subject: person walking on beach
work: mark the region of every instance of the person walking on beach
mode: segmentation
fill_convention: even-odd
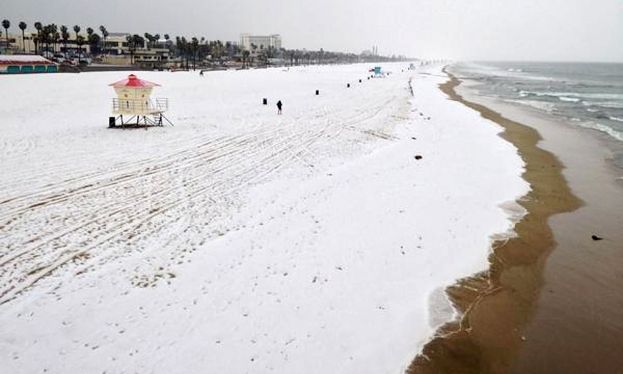
[[[277,105],[278,111],[278,115],[281,115],[282,113],[282,102],[279,100],[276,105]]]

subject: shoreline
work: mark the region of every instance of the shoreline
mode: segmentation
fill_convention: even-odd
[[[461,320],[445,324],[409,366],[407,373],[471,373],[508,372],[525,338],[520,331],[531,320],[543,283],[543,273],[545,261],[556,244],[548,220],[555,214],[574,211],[583,204],[572,192],[562,172],[564,166],[554,154],[539,147],[538,143],[542,138],[537,130],[507,118],[483,105],[465,99],[455,91],[462,81],[443,70],[451,78],[439,88],[452,100],[457,101],[478,112],[481,116],[502,126],[504,130],[499,136],[514,145],[526,165],[522,176],[531,186],[530,192],[516,202],[526,210],[525,216],[514,226],[516,236],[502,241],[494,240],[489,258],[490,266],[489,270],[458,281],[447,289],[447,293],[453,304],[462,314]]]
[[[620,154],[622,144],[615,142],[606,134],[597,130],[576,126],[560,118],[534,110],[476,94],[468,85],[461,85],[459,92],[469,99],[491,108],[516,121],[529,124],[544,137],[539,146],[555,154],[565,166],[563,174],[572,190],[585,204],[573,213],[560,214],[549,220],[556,242],[554,251],[548,256],[543,274],[544,282],[533,317],[522,331],[526,339],[511,368],[510,373],[535,373],[570,372],[578,373],[619,372],[623,361],[616,349],[623,340],[623,295],[619,292],[623,285],[620,270],[623,266],[619,243],[623,242],[623,233],[620,229],[623,219],[623,191],[621,184],[621,170],[613,161],[612,154]],[[592,241],[591,234],[605,237],[604,241]]]

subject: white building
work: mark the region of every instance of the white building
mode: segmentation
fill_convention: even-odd
[[[281,35],[276,34],[265,36],[259,36],[247,34],[241,34],[240,41],[240,46],[243,50],[247,50],[253,53],[257,53],[262,50],[271,48],[277,50],[281,49],[282,45]]]
[[[103,63],[111,64],[126,65],[133,62],[148,67],[156,68],[168,64],[171,59],[169,47],[172,41],[160,40],[150,45],[146,41],[141,45],[136,46],[131,52],[127,39],[131,34],[127,33],[110,33],[105,41],[101,38],[97,47],[99,57]],[[26,31],[22,40],[22,34],[9,33],[8,38],[9,45],[7,49],[5,35],[0,36],[0,52],[15,54],[19,53],[32,54],[38,53],[53,59],[71,56],[75,57],[79,50],[83,58],[91,54],[91,46],[88,42],[88,36],[85,32],[79,34],[85,39],[81,46],[77,45],[75,32],[70,32],[68,41],[58,40],[53,43],[35,43],[38,33],[34,31]]]
[[[131,52],[127,37],[132,35],[128,33],[110,33],[106,40],[104,50],[105,54],[102,59],[104,63],[112,64],[127,65],[133,62],[147,67],[154,68],[160,67],[169,63],[171,59],[170,52],[168,47],[171,42],[163,39],[158,41],[151,45],[146,41],[141,45],[136,46]]]

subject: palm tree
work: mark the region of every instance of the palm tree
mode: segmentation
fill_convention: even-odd
[[[24,21],[20,22],[18,26],[19,28],[22,32],[22,41],[23,51],[25,54],[25,30],[27,27],[27,25]]]
[[[93,54],[93,47],[92,43],[94,31],[91,27],[87,27],[86,31],[87,35],[86,40],[88,43],[90,47],[90,53]]]
[[[128,43],[128,48],[130,52],[131,58],[131,64],[134,64],[134,54],[136,50],[139,46],[141,48],[143,47],[145,42],[144,38],[137,34],[133,34],[135,35],[127,35],[126,39]]]
[[[211,42],[210,41],[211,49],[211,53],[213,58],[219,60],[221,60],[220,59],[222,55],[222,49],[223,45],[221,41],[220,40],[216,40]]]
[[[66,55],[67,51],[67,43],[69,39],[70,35],[67,26],[63,25],[60,28],[61,37],[63,42],[64,48],[64,52]]]
[[[231,57],[231,42],[227,41],[225,44],[225,49],[227,50],[228,56],[229,57]]]
[[[182,58],[182,62],[183,64],[185,59],[186,70],[188,70],[189,61],[189,56],[190,46],[185,37],[182,36],[176,44],[176,46],[180,52],[180,54]]]
[[[49,31],[49,36],[53,46],[53,53],[57,52],[56,51],[56,45],[58,41],[59,38],[57,36],[58,32],[58,28],[57,25],[53,24],[49,24],[51,25],[48,25]]]
[[[78,59],[78,63],[80,63],[81,59],[82,49],[82,45],[84,45],[85,39],[82,35],[77,35],[76,39],[76,43],[78,46],[78,50],[79,54]]]
[[[170,35],[168,34],[164,34],[165,44],[170,54],[173,51],[172,44],[170,41]]]
[[[243,58],[243,68],[248,68],[249,64],[249,61],[250,51],[245,49],[242,54]]]
[[[144,33],[144,37],[147,41],[147,48],[150,48],[152,43],[153,37],[150,33]]]
[[[251,42],[251,47],[253,51],[253,55],[251,56],[251,65],[253,65],[254,61],[254,57],[252,56],[255,56],[257,54],[257,50],[258,46],[256,44],[252,43]]]
[[[109,33],[106,28],[102,25],[99,28],[100,31],[102,35],[103,41],[103,46],[102,50],[104,53],[105,55],[106,51],[106,40],[109,34]]]
[[[41,31],[41,40],[42,46],[45,45],[45,52],[46,56],[48,51],[49,53],[50,31],[51,33],[50,26],[50,25],[44,25]]]
[[[199,40],[195,37],[194,36],[191,40],[191,46],[193,62],[193,70],[197,69],[196,68],[196,58],[197,52],[199,48]]]
[[[88,37],[87,40],[90,46],[91,54],[94,55],[96,54],[98,45],[100,44],[101,39],[99,35],[95,33],[91,33]]]
[[[126,38],[127,43],[129,52],[130,52],[130,64],[133,64],[133,60],[134,48],[133,38],[131,35],[127,35]]]
[[[76,44],[78,41],[79,32],[81,31],[81,27],[78,25],[74,25],[73,30],[75,32],[76,36]],[[79,51],[79,56],[78,61],[80,61],[81,49],[81,47]]]
[[[61,38],[60,32],[56,31],[52,34],[52,38],[54,45],[54,50],[56,53],[56,47],[58,44]]]
[[[35,48],[35,54],[38,54],[39,37],[38,35],[34,35],[32,38]]]
[[[7,51],[9,47],[8,30],[10,26],[10,21],[6,19],[5,18],[2,22],[2,26],[5,30],[6,48]]]
[[[40,22],[36,22],[35,21],[34,26],[37,31],[37,37],[35,40],[35,50],[36,54],[39,54],[38,47],[39,42],[41,42],[41,34],[43,27],[42,23]]]

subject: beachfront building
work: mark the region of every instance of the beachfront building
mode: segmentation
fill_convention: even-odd
[[[20,52],[22,51],[21,36],[20,34],[19,39],[19,47],[17,44],[18,41],[15,35],[9,33],[7,38],[3,33],[0,37],[0,53],[8,54],[14,51],[18,51],[18,46]]]
[[[58,71],[58,66],[52,62],[38,55],[0,55],[0,74],[38,73],[52,73]]]
[[[261,36],[246,34],[241,34],[240,41],[240,46],[242,50],[249,51],[253,55],[257,54],[265,50],[280,50],[282,47],[282,40],[280,35],[276,34],[265,36]]]
[[[150,45],[146,42],[136,47],[131,51],[127,40],[129,33],[110,33],[104,43],[103,39],[98,45],[92,45],[87,42],[89,36],[85,33],[80,34],[85,40],[78,44],[75,33],[70,33],[70,38],[66,40],[60,40],[48,43],[34,43],[37,39],[37,32],[25,32],[24,36],[16,34],[8,33],[8,49],[4,35],[1,39],[0,49],[10,54],[37,54],[60,61],[71,58],[91,56],[95,53],[100,55],[102,63],[120,65],[136,64],[150,68],[154,68],[168,64],[171,58],[169,47],[172,41],[162,39]]]
[[[127,33],[110,33],[107,37],[102,50],[105,54],[112,55],[121,55],[125,54],[128,50],[128,46],[127,37],[131,35]]]
[[[38,34],[34,33],[26,32],[22,40],[22,34],[8,33],[8,47],[4,34],[0,39],[0,49],[6,54],[10,53],[15,54],[21,53],[26,54],[34,54],[36,49],[35,44],[35,36]]]
[[[372,57],[379,56],[378,50],[378,46],[372,46],[372,49],[370,50],[365,50],[361,52],[361,56],[364,57]]]
[[[51,58],[60,53],[65,54],[80,55],[87,55],[91,54],[91,47],[87,41],[88,34],[80,34],[85,40],[80,45],[77,43],[75,33],[71,33],[71,38],[65,41],[61,39],[55,41],[51,41],[47,43],[37,42],[37,32],[28,31],[23,34],[25,35],[9,33],[8,37],[9,41],[9,45],[6,49],[7,53],[18,54],[40,54],[47,58]],[[3,43],[6,44],[3,37]]]
[[[126,33],[110,33],[104,44],[102,62],[109,64],[126,65],[133,63],[150,68],[155,68],[168,65],[171,60],[170,50],[171,40],[161,39],[150,45],[146,41],[141,45],[137,46],[135,49],[131,50],[127,38],[132,35]]]

